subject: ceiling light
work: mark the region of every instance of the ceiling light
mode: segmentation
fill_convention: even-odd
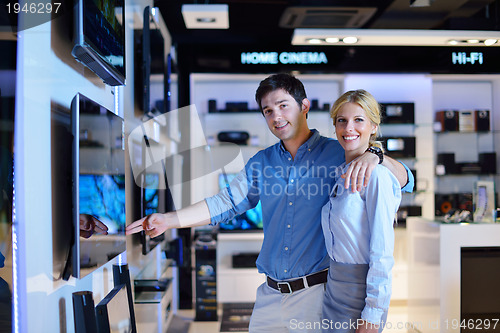
[[[184,20],[187,29],[229,29],[228,4],[183,4],[181,10]]]
[[[307,41],[311,44],[321,44],[322,42],[322,40],[320,39],[314,38],[312,38]]]
[[[477,39],[469,39],[468,38],[467,43],[474,44],[478,44],[479,42],[479,40]]]
[[[349,43],[345,36],[356,36],[358,40],[356,45],[381,46],[476,46],[474,47],[486,46],[483,41],[492,39],[497,42],[490,42],[489,46],[499,46],[500,31],[475,31],[439,30],[381,29],[294,29],[292,40],[292,45],[311,45],[307,40],[314,39],[319,39],[325,41],[330,38],[337,38],[345,43]],[[342,43],[322,43],[322,45],[329,45],[331,46],[342,45]],[[476,44],[466,43],[470,40],[478,40]]]
[[[357,37],[349,36],[347,37],[345,37],[342,39],[343,43],[348,44],[353,44],[358,42],[358,38]]]
[[[330,38],[326,38],[325,41],[328,43],[337,43],[341,40],[339,38],[335,37],[328,37]]]
[[[487,39],[484,41],[484,45],[488,46],[495,45],[493,44],[497,43],[498,40],[496,39]]]

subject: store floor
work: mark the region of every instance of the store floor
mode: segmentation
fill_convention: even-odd
[[[220,329],[220,318],[222,318],[222,308],[219,304],[219,321],[215,322],[206,322],[194,321],[195,314],[194,310],[179,310],[177,314],[179,316],[186,320],[190,321],[189,329],[187,333],[219,333]],[[398,329],[397,326],[404,327],[404,324],[408,322],[407,308],[406,303],[402,302],[400,303],[391,304],[388,317],[388,322],[391,326],[391,328],[386,328],[383,332],[400,333],[405,333],[408,331],[405,329]]]

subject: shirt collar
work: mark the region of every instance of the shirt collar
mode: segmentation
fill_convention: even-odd
[[[308,149],[312,150],[318,144],[320,137],[320,136],[319,132],[315,129],[311,129],[309,130],[313,133],[312,134],[308,140],[303,144],[299,147],[299,150],[304,149]],[[283,143],[280,139],[280,143],[279,145],[282,152],[286,152],[286,148],[285,148]]]

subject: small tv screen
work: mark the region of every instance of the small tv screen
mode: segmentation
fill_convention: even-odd
[[[124,0],[77,0],[75,8],[76,25],[75,30],[75,45],[72,51],[73,56],[97,74],[105,83],[114,86],[125,84],[125,29],[124,29],[125,17]]]
[[[97,331],[99,333],[133,333],[133,328],[126,285],[122,284],[114,287],[96,307]]]
[[[254,208],[249,210],[242,214],[235,217],[231,220],[225,223],[220,223],[219,226],[220,231],[231,231],[254,230],[262,230],[263,226],[262,211],[261,202],[259,202]],[[219,175],[219,188],[222,189],[229,186],[230,182],[235,178],[237,174],[223,173]]]
[[[146,174],[144,180],[145,184],[144,185],[144,211],[145,215],[149,215],[155,213],[159,213],[159,204],[160,188],[159,182],[160,178],[158,174]]]
[[[123,119],[104,107],[80,94],[76,94],[72,104],[72,128],[74,136],[73,177],[73,203],[74,244],[72,250],[72,274],[79,279],[108,262],[126,250],[125,228],[126,224],[125,211],[125,175],[124,126]]]

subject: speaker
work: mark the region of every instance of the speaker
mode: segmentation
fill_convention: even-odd
[[[444,110],[440,111],[436,111],[436,121],[440,123],[441,125],[441,131],[458,131],[459,127],[459,118],[458,111],[450,110]]]
[[[248,132],[240,131],[224,131],[226,132],[222,132],[218,133],[217,137],[220,142],[227,142],[234,143],[240,145],[246,145],[249,138],[249,134]]]
[[[475,131],[490,131],[490,111],[486,110],[476,110],[474,111],[475,127]]]
[[[217,108],[217,104],[216,100],[212,99],[208,100],[208,111],[209,113],[213,113],[218,112]]]
[[[496,154],[497,153],[494,152],[490,153],[480,153],[479,156],[480,173],[483,174],[496,174],[497,172],[496,159]]]
[[[441,153],[437,155],[437,165],[441,165],[444,166],[444,174],[455,174],[458,172],[456,163],[455,162],[455,154],[453,153]]]
[[[226,102],[226,109],[223,111],[230,112],[244,112],[248,111],[248,103],[246,102]]]
[[[443,216],[445,215],[453,209],[457,209],[457,199],[455,195],[453,194],[436,194],[435,197],[435,216]]]
[[[315,110],[313,111],[319,110],[319,103],[318,99],[312,99],[311,102],[310,110]]]

